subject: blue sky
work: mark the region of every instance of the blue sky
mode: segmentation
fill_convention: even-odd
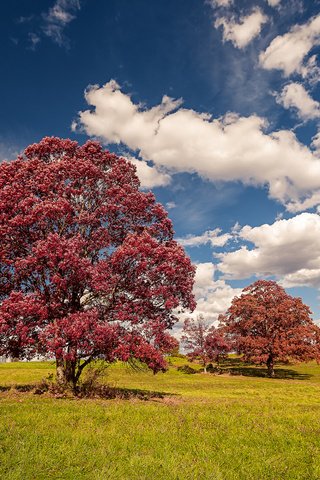
[[[198,301],[197,313],[203,313],[211,322],[228,307],[233,296],[256,278],[276,278],[291,294],[301,296],[313,311],[315,320],[320,317],[319,295],[320,279],[320,91],[319,87],[320,1],[286,0],[235,1],[229,0],[107,0],[44,0],[40,2],[11,0],[2,4],[0,48],[3,68],[1,77],[2,103],[0,122],[0,159],[11,159],[27,145],[38,141],[44,136],[70,137],[82,143],[89,138],[98,138],[109,149],[129,158],[136,164],[143,188],[153,190],[159,201],[165,204],[174,223],[176,235],[198,267],[195,290]]]

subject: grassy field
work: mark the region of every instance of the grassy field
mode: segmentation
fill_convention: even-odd
[[[11,480],[70,479],[111,480],[265,480],[320,480],[320,366],[313,364],[277,367],[277,379],[264,378],[264,369],[243,366],[235,360],[229,361],[234,375],[184,374],[174,367],[185,360],[177,359],[167,373],[154,376],[149,372],[133,371],[119,363],[108,370],[107,380],[112,386],[134,389],[144,389],[166,393],[166,397],[144,401],[135,399],[121,400],[57,399],[12,389],[0,392],[0,479]],[[51,363],[12,363],[0,365],[0,387],[33,384],[54,371]]]

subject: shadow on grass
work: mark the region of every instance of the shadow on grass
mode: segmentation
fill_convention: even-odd
[[[173,393],[154,391],[146,390],[134,388],[129,388],[113,387],[106,385],[99,385],[92,391],[86,392],[86,390],[81,390],[81,386],[77,394],[79,396],[85,398],[92,397],[90,396],[108,399],[119,399],[126,400],[137,399],[142,400],[163,399],[167,397],[175,397],[178,395]]]
[[[268,378],[267,368],[264,366],[249,364],[244,362],[240,359],[231,357],[223,360],[218,366],[214,366],[211,364],[207,366],[207,373],[218,375],[225,374],[252,377]],[[310,374],[300,373],[290,368],[284,368],[281,366],[287,364],[279,364],[275,368],[275,375],[273,378],[277,379],[300,380],[308,380],[314,375]],[[187,364],[177,367],[177,370],[185,374],[198,374],[203,373],[203,368],[198,368],[196,369]]]
[[[224,360],[223,364],[221,365],[221,369],[223,373],[229,373],[232,375],[240,375],[244,376],[257,377],[268,378],[267,368],[261,366],[257,366],[249,365],[245,363],[238,359],[229,358]],[[275,379],[289,379],[306,380],[310,379],[314,375],[300,373],[292,369],[286,368],[280,368],[276,366],[275,371]]]
[[[0,393],[12,390],[23,393],[31,392],[36,395],[48,394],[56,398],[63,398],[70,397],[70,394],[77,398],[90,398],[113,399],[130,400],[135,399],[147,401],[147,400],[160,399],[171,397],[176,397],[179,395],[171,393],[158,391],[152,391],[134,388],[128,388],[114,387],[106,385],[97,385],[94,387],[89,389],[84,386],[80,385],[75,392],[71,392],[69,388],[62,388],[54,383],[47,383],[43,382],[38,384],[20,384],[8,386],[0,385]]]
[[[36,390],[37,385],[31,384],[21,384],[23,385],[17,384],[19,385],[0,385],[0,392],[4,392],[9,391],[12,389],[13,389],[20,392],[29,392],[34,390],[35,388]]]
[[[232,375],[239,375],[253,377],[257,377],[268,378],[267,369],[260,367],[249,367],[243,366],[236,368],[231,368],[226,370]],[[288,379],[307,380],[313,376],[309,374],[303,374],[291,369],[275,368],[275,379]]]

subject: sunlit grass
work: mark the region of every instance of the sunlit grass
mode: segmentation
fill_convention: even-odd
[[[274,379],[254,376],[195,374],[191,375],[183,374],[173,367],[165,374],[153,375],[149,372],[136,372],[119,363],[108,370],[107,381],[116,387],[147,389],[169,393],[165,398],[146,401],[57,399],[18,393],[14,389],[0,394],[0,478],[12,480],[69,479],[170,480],[178,479],[269,480],[320,480],[320,366],[311,363],[307,365],[283,365],[278,367],[278,374],[286,378]],[[0,364],[0,385],[27,384],[37,382],[55,370],[53,363]],[[239,364],[232,368],[248,375],[256,373]],[[174,359],[174,365],[185,363],[184,359]],[[265,373],[257,367],[257,375]]]

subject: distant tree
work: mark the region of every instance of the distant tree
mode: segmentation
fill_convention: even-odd
[[[303,361],[319,358],[319,328],[313,322],[310,316],[311,312],[308,306],[304,305],[300,298],[295,298],[287,294],[285,290],[274,281],[259,280],[243,290],[243,295],[234,298],[231,305],[226,314],[220,316],[221,324],[233,339],[235,348],[239,354],[244,354],[244,360],[256,363],[266,363],[269,377],[274,377],[274,364],[275,360],[284,361],[292,360]]]
[[[181,338],[181,341],[187,351],[187,355],[191,360],[200,359],[200,360],[205,372],[208,370],[206,368],[209,362],[217,362],[230,351],[230,344],[224,337],[221,331],[213,326],[209,326],[202,315],[199,315],[196,319],[190,318],[185,319],[183,329],[183,334]]]
[[[174,311],[178,308],[193,310],[195,304],[193,296],[194,268],[182,248],[173,239],[172,225],[163,206],[156,202],[153,194],[139,191],[139,183],[135,167],[124,159],[103,150],[99,143],[90,141],[81,147],[74,141],[55,138],[45,138],[40,143],[32,145],[15,161],[0,163],[0,355],[29,358],[36,354],[54,356],[56,360],[58,381],[76,386],[82,371],[93,359],[102,358],[108,361],[138,359],[145,363],[155,372],[165,368],[164,353],[172,348],[172,339],[167,332],[177,320]]]

